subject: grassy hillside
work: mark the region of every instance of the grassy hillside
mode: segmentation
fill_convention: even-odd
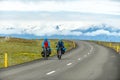
[[[41,45],[41,44],[43,40],[29,40],[25,39],[13,38],[9,38],[5,39],[4,37],[0,37],[0,68],[3,67],[4,67],[4,53],[8,53],[8,64],[9,66],[18,64],[30,61],[37,59],[38,59],[42,58],[40,53],[41,53],[42,50]],[[56,45],[55,43],[59,40],[49,40],[51,43],[52,52],[51,56],[55,55],[56,53],[56,48],[55,50]],[[64,39],[65,46],[67,49],[68,50],[72,48],[73,48],[73,42],[65,40]]]

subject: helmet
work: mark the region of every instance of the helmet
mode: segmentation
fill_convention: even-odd
[[[46,39],[45,37],[44,41],[48,41],[47,37]]]
[[[59,39],[60,42],[62,42],[62,39]]]

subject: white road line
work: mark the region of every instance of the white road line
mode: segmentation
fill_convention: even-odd
[[[70,66],[68,65],[72,65],[72,63],[68,63],[67,65]]]
[[[90,54],[93,50],[93,47],[91,45]]]
[[[84,55],[84,57],[87,57],[87,55]]]
[[[93,50],[93,47],[91,47],[91,50]]]
[[[81,58],[78,58],[78,60],[81,60]]]
[[[55,73],[57,71],[53,71],[46,73],[46,75],[49,75]]]

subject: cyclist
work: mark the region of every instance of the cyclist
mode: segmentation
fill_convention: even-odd
[[[58,54],[58,49],[61,48],[62,48],[62,54],[66,53],[65,52],[64,42],[63,42],[61,38],[57,43],[56,48],[57,46],[57,52]]]
[[[47,56],[49,57],[50,53],[51,55],[50,43],[46,37],[42,43],[42,46],[43,50],[46,48],[48,51],[49,52]],[[44,50],[43,52],[42,50],[42,56],[44,54]]]

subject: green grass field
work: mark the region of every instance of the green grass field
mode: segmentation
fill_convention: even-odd
[[[15,64],[20,64],[22,63],[31,61],[42,58],[40,52],[41,54],[41,50],[42,52],[41,44],[43,40],[31,40],[23,39],[15,38],[5,39],[4,37],[0,37],[0,68],[4,67],[4,54],[7,53],[8,53],[8,66],[17,65]],[[56,48],[55,50],[56,45],[55,43],[59,40],[49,40],[51,44],[52,52],[51,56],[57,55],[56,54]],[[65,46],[67,49],[68,50],[72,49],[74,46],[73,47],[73,42],[71,41],[64,40]]]

